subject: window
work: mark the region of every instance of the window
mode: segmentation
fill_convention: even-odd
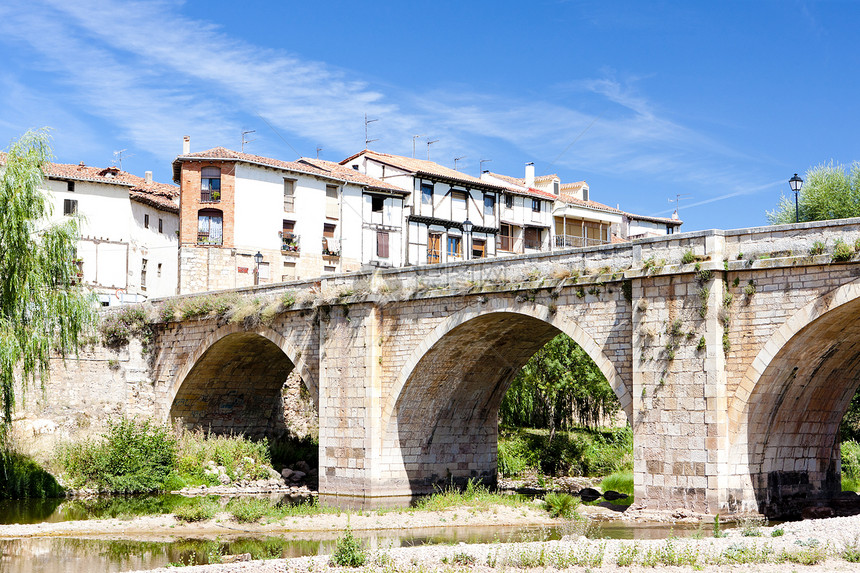
[[[333,199],[337,199],[337,196],[338,186],[328,185],[326,187],[326,197],[329,198]]]
[[[299,252],[299,237],[294,232],[295,223],[293,221],[283,220],[282,233],[282,251]]]
[[[284,179],[284,212],[294,212],[294,200],[295,184],[295,180]]]
[[[146,290],[146,283],[147,263],[147,259],[142,259],[141,265],[140,280],[140,285],[142,290]]]
[[[532,227],[526,227],[524,233],[525,247],[529,249],[535,249],[539,250],[541,247],[541,233],[540,229]]]
[[[589,190],[587,187],[583,187],[582,194],[583,192],[583,200],[585,201],[589,201]]]
[[[553,192],[555,195],[559,195],[560,190],[560,186],[559,181],[554,181],[553,184]]]
[[[385,199],[384,197],[372,196],[371,199],[372,208],[372,212],[376,213],[380,213],[383,211]]]
[[[496,200],[494,195],[484,194],[484,215],[489,217],[495,216],[495,208]]]
[[[359,166],[357,165],[353,165],[352,168],[357,171],[359,170]]]
[[[149,216],[148,214],[144,214],[144,228],[149,228]]]
[[[157,277],[159,277],[159,279],[162,275],[162,263],[158,263],[157,268]]]
[[[72,216],[77,214],[77,207],[78,201],[70,199],[64,199],[63,215],[67,215]]]
[[[433,184],[421,183],[421,190],[422,204],[427,205],[433,205]]]
[[[454,191],[451,193],[452,209],[452,220],[459,221],[465,220],[468,216],[467,201],[467,196],[465,192],[461,191]]]
[[[472,258],[484,258],[486,250],[486,241],[483,239],[472,239]]]
[[[379,258],[389,258],[389,233],[378,231],[377,234],[377,249],[376,253]]]
[[[338,190],[338,186],[328,185],[326,187],[326,209],[325,213],[326,217],[335,219],[339,218]]]
[[[204,167],[201,171],[201,202],[215,202],[220,201],[221,193],[221,172],[220,168],[214,167]]]
[[[70,192],[74,192],[75,190],[75,182],[73,181],[67,181],[67,191]]]
[[[198,238],[197,243],[203,245],[222,245],[222,212],[214,209],[205,209],[198,212]]]
[[[541,201],[537,199],[532,199],[532,211],[535,212],[540,212],[541,210]]]
[[[434,233],[428,233],[427,262],[430,263],[437,263],[441,262],[441,251],[442,237],[441,233]]]
[[[158,220],[158,231],[159,233],[163,233],[163,220],[164,219],[160,218]]]
[[[672,234],[673,234],[674,230],[674,227],[670,225],[666,225],[667,235]]]
[[[449,259],[455,259],[460,258],[461,254],[461,237],[449,236],[447,243],[447,254]]]
[[[514,243],[513,230],[511,225],[505,224],[504,223],[500,225],[499,245],[499,249],[503,251],[513,251]]]
[[[505,197],[505,206],[508,210],[509,209],[513,208],[513,195],[509,194],[505,194],[504,199]]]
[[[327,223],[323,227],[323,255],[338,255],[335,239],[335,233],[336,225]]]

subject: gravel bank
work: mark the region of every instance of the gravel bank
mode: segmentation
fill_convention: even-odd
[[[673,571],[764,571],[784,573],[793,572],[860,571],[860,564],[847,561],[843,552],[857,547],[860,560],[860,515],[789,523],[775,527],[748,528],[748,533],[755,530],[760,536],[743,536],[743,529],[729,530],[723,538],[677,539],[648,541],[594,540],[578,537],[555,541],[524,543],[410,547],[372,553],[363,571],[505,571],[537,568],[551,570],[567,569],[572,571],[597,570],[653,571],[671,565]],[[243,562],[182,568],[190,573],[214,573],[253,572],[270,573],[292,571],[337,571],[329,563],[328,555],[284,560]],[[773,538],[774,530],[782,530],[783,534]]]

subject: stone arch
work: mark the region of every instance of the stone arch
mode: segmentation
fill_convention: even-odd
[[[497,459],[497,417],[501,399],[515,375],[530,357],[561,331],[571,337],[593,359],[616,393],[629,419],[632,413],[632,398],[630,389],[598,344],[577,324],[538,304],[522,305],[507,300],[473,305],[443,320],[411,353],[382,408],[381,480],[390,491],[408,490],[417,493],[431,490],[438,482],[476,477],[494,483]]]
[[[854,394],[860,385],[860,302],[860,279],[826,293],[798,310],[773,333],[746,371],[729,405],[729,457],[736,482],[730,503],[742,500],[749,509],[755,509],[772,516],[796,516],[803,507],[833,498],[840,493],[840,450],[838,442],[838,428]]]
[[[280,333],[262,325],[249,330],[238,324],[229,324],[220,327],[206,337],[188,358],[173,380],[168,396],[169,418],[182,418],[189,427],[203,426],[217,433],[243,433],[251,435],[260,435],[278,433],[283,422],[277,419],[279,393],[290,372],[297,370],[317,406],[319,397],[317,384],[298,349]]]

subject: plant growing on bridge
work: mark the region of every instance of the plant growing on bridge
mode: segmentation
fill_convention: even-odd
[[[94,298],[83,290],[77,277],[76,247],[79,234],[77,218],[71,217],[57,225],[45,225],[52,209],[47,195],[43,190],[44,166],[52,159],[47,131],[28,132],[10,146],[0,177],[0,316],[0,401],[2,405],[2,419],[0,423],[0,439],[5,439],[5,429],[9,423],[16,402],[15,379],[17,374],[26,383],[48,377],[49,361],[53,350],[64,356],[77,351],[81,337],[95,322]]]
[[[826,249],[826,244],[821,241],[815,241],[809,251],[810,255],[814,256],[819,255],[824,253]]]
[[[854,250],[840,238],[835,241],[832,259],[835,262],[842,262],[850,260],[854,254]]]

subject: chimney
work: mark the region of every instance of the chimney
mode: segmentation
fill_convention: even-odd
[[[525,185],[528,187],[534,187],[535,177],[535,171],[533,162],[527,162],[525,168]]]
[[[145,180],[146,184],[152,184],[153,180],[152,171],[146,171],[145,174]]]
[[[183,155],[188,155],[190,152],[190,136],[184,136],[183,139]]]

